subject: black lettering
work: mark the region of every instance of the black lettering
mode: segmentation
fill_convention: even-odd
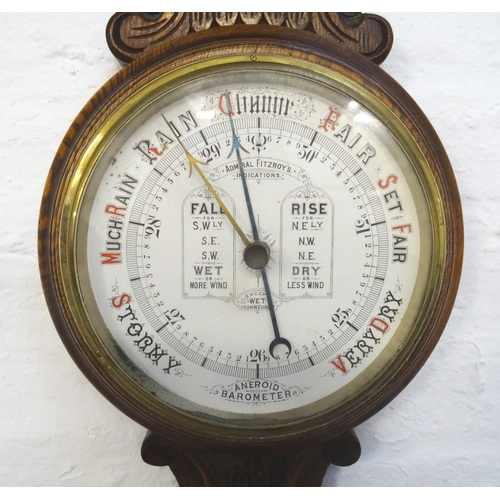
[[[168,361],[168,367],[163,369],[164,373],[170,374],[170,370],[179,366],[181,366],[181,362],[176,361],[172,356],[169,356]]]
[[[196,121],[191,112],[191,111],[187,110],[185,114],[182,114],[178,116],[178,118],[183,125],[187,133],[191,130],[191,127],[195,128],[199,127]]]

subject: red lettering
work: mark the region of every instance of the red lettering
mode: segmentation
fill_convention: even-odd
[[[331,361],[331,365],[332,364],[339,370],[344,373],[348,372],[347,371],[345,364],[343,361],[341,356],[339,355]]]
[[[320,129],[324,129],[326,133],[328,130],[328,126],[330,126],[332,130],[335,130],[336,123],[341,114],[337,112],[330,107],[329,108],[329,113],[327,117],[324,121],[322,125],[318,125]]]
[[[158,148],[154,147],[149,147],[148,150],[153,152],[155,154],[159,156],[160,156],[164,153],[163,152],[158,150]],[[155,160],[158,158],[154,158]]]
[[[131,296],[128,294],[124,293],[120,296],[119,296],[111,298],[111,304],[113,308],[119,309],[125,304],[127,304],[131,302]]]
[[[402,233],[406,231],[404,230],[407,229],[408,231],[408,233],[412,233],[412,227],[411,223],[409,224],[407,224],[398,226],[394,226],[393,225],[392,230],[398,230]]]
[[[121,217],[124,217],[125,213],[120,213],[120,211],[126,212],[126,207],[118,207],[108,204],[110,205],[106,205],[105,210],[105,212],[109,214],[114,215]]]
[[[105,259],[101,261],[101,265],[114,264],[120,264],[122,263],[121,258],[121,252],[117,252],[111,253],[112,252],[104,253],[105,252],[101,253],[101,259]]]
[[[397,175],[393,174],[392,174],[388,176],[385,181],[381,180],[378,181],[378,186],[382,189],[386,189],[388,188],[390,183],[397,183],[398,179]]]
[[[229,114],[234,115],[234,111],[233,111],[230,99],[231,92],[220,94],[218,106],[219,109],[224,115],[229,116]],[[224,109],[224,105],[229,106],[228,110]]]
[[[389,324],[385,321],[377,317],[376,317],[371,320],[369,327],[370,326],[378,330],[384,334],[387,330],[389,328]]]

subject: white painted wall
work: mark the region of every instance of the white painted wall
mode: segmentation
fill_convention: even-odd
[[[104,32],[110,14],[0,14],[0,45],[4,52],[0,65],[0,486],[171,486],[176,483],[169,471],[143,465],[138,451],[145,431],[105,401],[80,373],[62,346],[47,311],[38,277],[36,246],[37,219],[42,190],[53,156],[70,123],[93,93],[121,67],[107,49]],[[500,486],[500,432],[497,420],[500,413],[500,344],[498,290],[500,279],[500,172],[498,156],[500,140],[500,14],[385,14],[395,33],[394,49],[382,67],[406,88],[430,118],[447,149],[458,179],[463,204],[466,234],[464,271],[457,302],[447,329],[428,363],[402,394],[376,416],[356,429],[364,450],[360,461],[349,469],[329,468],[324,486]]]

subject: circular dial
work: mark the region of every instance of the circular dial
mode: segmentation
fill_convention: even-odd
[[[360,422],[402,389],[426,358],[440,334],[450,308],[449,276],[444,275],[455,265],[450,254],[450,208],[438,168],[404,111],[340,66],[272,54],[245,54],[207,57],[158,72],[139,84],[132,79],[123,96],[119,87],[102,111],[98,110],[65,164],[56,212],[58,233],[51,237],[50,264],[56,266],[57,307],[64,319],[63,337],[80,366],[107,396],[136,419],[152,428],[249,436],[257,429],[267,437],[286,435],[288,429],[345,428]]]
[[[425,280],[417,280],[420,265],[428,260],[431,252],[430,216],[420,183],[409,161],[390,132],[367,109],[341,91],[296,71],[292,73],[272,66],[257,70],[238,68],[190,80],[152,102],[113,142],[113,152],[98,162],[99,185],[88,193],[88,228],[79,233],[84,262],[82,269],[88,270],[88,303],[94,303],[113,340],[131,362],[158,384],[187,401],[213,410],[251,414],[266,414],[304,407],[331,395],[355,379],[386,349],[413,300],[420,301]]]

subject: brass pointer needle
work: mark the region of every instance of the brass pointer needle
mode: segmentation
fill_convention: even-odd
[[[251,243],[225,205],[220,197],[215,190],[210,182],[201,170],[198,164],[207,165],[207,163],[198,160],[191,155],[183,143],[176,134],[173,128],[163,114],[161,115],[169,127],[177,141],[184,151],[190,166],[189,176],[191,176],[193,166],[194,167],[217,202],[242,240],[246,248]]]

